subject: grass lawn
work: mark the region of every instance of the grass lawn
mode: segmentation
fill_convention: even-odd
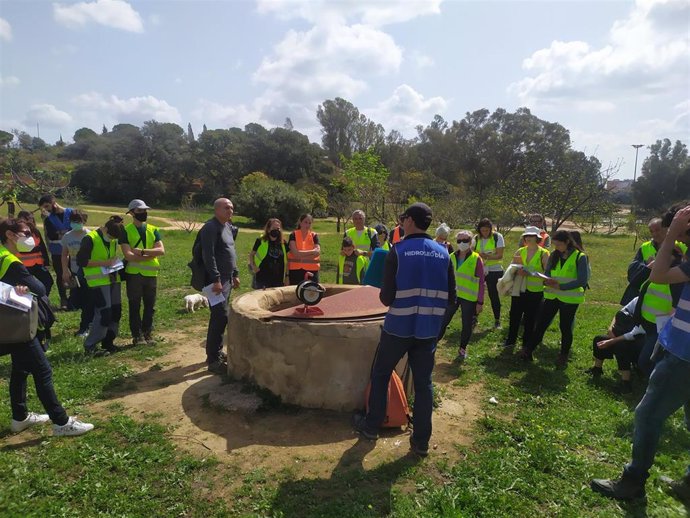
[[[116,405],[110,405],[107,415],[90,411],[91,403],[108,399],[116,387],[126,384],[135,369],[172,346],[163,342],[159,348],[130,349],[111,357],[84,358],[80,341],[72,336],[77,320],[76,313],[60,313],[49,355],[59,397],[69,411],[97,424],[95,431],[80,438],[52,438],[48,427],[11,436],[8,386],[10,357],[0,359],[0,516],[211,516],[355,517],[392,515],[401,517],[538,516],[548,517],[685,516],[688,510],[662,492],[656,480],[659,474],[682,475],[689,461],[690,440],[680,411],[667,422],[648,488],[648,504],[623,505],[599,497],[588,489],[589,478],[617,476],[630,457],[633,411],[645,388],[635,377],[633,395],[618,395],[614,361],[605,364],[605,377],[596,385],[582,372],[591,364],[591,338],[607,329],[624,287],[627,266],[634,253],[631,236],[584,236],[594,273],[586,302],[578,312],[572,361],[565,372],[553,369],[558,346],[556,326],[548,332],[533,364],[525,366],[501,354],[504,331],[480,331],[470,344],[468,362],[457,370],[457,384],[483,384],[484,417],[476,423],[473,445],[460,448],[458,462],[450,462],[433,452],[428,459],[417,463],[406,457],[363,470],[357,463],[374,445],[358,442],[343,457],[329,478],[302,477],[289,470],[273,473],[258,469],[242,473],[212,455],[193,456],[178,449],[163,416],[150,416],[145,422],[125,416]],[[156,320],[158,332],[169,332],[206,321],[208,313],[180,313],[181,296],[190,292],[187,266],[194,234],[165,230],[163,237],[167,251],[160,280]],[[315,229],[322,233],[322,282],[333,282],[340,241],[332,221],[316,221]],[[247,256],[260,229],[237,217],[241,229],[237,243],[243,290],[248,290]],[[460,332],[457,316],[437,352],[443,358],[453,357]],[[215,492],[231,480],[235,488],[231,498],[214,498]],[[120,344],[128,341],[126,299],[125,303]],[[493,319],[488,304],[479,325],[487,330]],[[33,411],[42,411],[31,385],[29,402]],[[505,236],[512,254],[518,233]],[[504,298],[503,324],[506,328],[509,302]],[[174,213],[152,211],[152,216],[175,217]],[[499,405],[487,404],[490,396],[498,398]]]

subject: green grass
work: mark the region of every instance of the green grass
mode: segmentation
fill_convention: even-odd
[[[58,395],[71,414],[79,414],[98,425],[94,432],[78,439],[52,439],[48,427],[14,438],[18,444],[0,446],[0,516],[198,516],[371,517],[388,515],[404,517],[536,516],[551,517],[684,516],[686,509],[661,491],[655,479],[662,473],[680,477],[687,465],[690,442],[679,412],[666,425],[648,487],[648,507],[619,505],[593,494],[587,487],[590,478],[617,475],[630,457],[633,411],[645,388],[638,379],[631,396],[618,395],[613,362],[605,363],[605,376],[599,384],[592,384],[583,372],[591,363],[591,338],[607,328],[625,286],[626,267],[633,254],[631,236],[584,236],[594,271],[587,300],[578,312],[572,361],[565,372],[553,369],[559,337],[555,326],[548,332],[534,364],[526,366],[502,355],[500,346],[506,331],[478,331],[470,345],[468,362],[457,370],[457,385],[483,384],[483,402],[495,395],[500,405],[483,405],[484,415],[475,425],[473,446],[459,448],[460,461],[453,463],[436,454],[421,462],[405,457],[364,470],[361,461],[373,445],[364,441],[349,448],[329,477],[301,477],[291,468],[273,474],[260,469],[242,472],[219,463],[212,455],[195,458],[177,451],[162,418],[150,415],[145,423],[124,416],[117,406],[105,413],[91,411],[90,403],[107,399],[127,385],[134,370],[160,369],[159,357],[171,346],[163,342],[158,348],[130,349],[106,358],[85,358],[79,341],[71,336],[78,319],[75,313],[60,314],[49,354]],[[207,313],[187,314],[181,311],[181,297],[188,292],[188,263],[193,235],[178,231],[163,231],[167,254],[163,261],[156,317],[157,331],[170,331],[205,322]],[[322,233],[322,281],[333,282],[340,239],[333,221],[316,221],[315,229]],[[260,229],[237,216],[241,231],[237,242],[243,292],[248,289],[247,255]],[[8,388],[9,357],[0,357],[0,437],[8,438],[10,415]],[[439,348],[439,357],[452,358],[459,336],[457,317]],[[228,499],[208,498],[230,480],[237,488]],[[125,300],[120,343],[128,343],[127,309]],[[488,328],[492,320],[488,306],[479,325]],[[41,409],[30,384],[30,406],[37,411]],[[504,298],[503,320],[506,325],[509,302]],[[506,241],[515,245],[518,233],[511,233]]]

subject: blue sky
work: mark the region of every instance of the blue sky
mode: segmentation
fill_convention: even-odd
[[[50,143],[62,136],[68,142],[76,129],[86,126],[96,130],[123,122],[140,125],[149,119],[192,126],[197,134],[205,123],[208,128],[224,128],[256,122],[273,128],[290,116],[295,128],[320,142],[320,130],[315,114],[319,103],[338,96],[348,99],[372,119],[411,138],[418,124],[426,125],[438,113],[450,122],[480,108],[513,110],[524,105],[541,118],[560,123],[570,130],[574,148],[596,155],[604,165],[619,163],[621,178],[632,177],[635,154],[631,144],[650,144],[659,138],[690,139],[690,2],[679,0],[597,1],[525,1],[393,0],[369,2],[355,0],[155,1],[104,0],[64,2],[0,0],[0,129],[20,129],[35,135],[40,122],[40,136]],[[648,154],[641,148],[640,161]]]

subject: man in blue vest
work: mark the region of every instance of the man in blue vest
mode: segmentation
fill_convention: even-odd
[[[684,406],[686,425],[690,427],[690,349],[690,264],[687,260],[675,267],[671,267],[672,255],[677,240],[690,244],[690,203],[671,208],[664,218],[664,226],[669,228],[655,259],[649,278],[652,282],[665,284],[684,283],[683,290],[674,315],[664,326],[660,333],[655,353],[658,360],[649,380],[646,392],[635,411],[632,459],[625,467],[621,478],[616,480],[595,479],[591,481],[591,488],[607,497],[623,500],[630,500],[645,497],[645,483],[654,460],[663,424],[669,416]],[[684,476],[676,481],[661,476],[662,481],[673,495],[690,505],[690,466]]]
[[[432,211],[425,203],[414,203],[401,216],[405,238],[394,246],[386,257],[380,301],[390,308],[385,318],[371,376],[371,387],[369,399],[369,411],[366,415],[356,414],[353,418],[353,426],[365,439],[374,440],[378,438],[378,431],[385,418],[386,412],[388,387],[392,372],[401,358],[407,353],[414,380],[415,394],[414,421],[414,431],[410,438],[411,451],[421,456],[427,456],[432,427],[431,422],[433,393],[432,376],[437,339],[447,307],[455,302],[455,278],[446,247],[438,243],[425,233],[432,221]]]
[[[44,230],[56,277],[56,282],[60,297],[60,307],[64,310],[68,309],[68,301],[67,292],[63,282],[62,257],[62,237],[71,230],[70,217],[74,209],[70,208],[63,208],[58,204],[54,195],[50,194],[45,194],[39,199],[38,204],[44,214],[47,214],[44,220]]]

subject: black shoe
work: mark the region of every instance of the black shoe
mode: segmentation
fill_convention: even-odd
[[[227,355],[224,351],[220,351],[218,356],[220,361],[227,363]]]
[[[555,362],[555,365],[557,369],[562,369],[566,367],[568,363],[568,355],[566,354],[559,354]]]
[[[534,360],[531,352],[530,352],[524,348],[522,348],[516,355],[517,357],[525,362],[531,362]]]
[[[144,333],[144,334],[143,338],[146,344],[152,346],[156,345],[157,341],[153,338],[152,333]]]
[[[378,439],[378,433],[370,431],[366,426],[366,416],[360,413],[355,413],[352,418],[352,423],[353,429],[357,432],[363,437],[368,440],[374,441]]]
[[[646,496],[644,483],[625,476],[625,473],[621,478],[616,480],[598,479],[594,479],[589,483],[592,490],[609,498],[620,500],[633,500],[647,497]]]
[[[146,343],[146,341],[143,335],[138,335],[140,336],[134,337],[132,342],[133,346],[145,345]]]
[[[208,372],[215,374],[222,375],[227,375],[228,368],[227,363],[220,360],[216,361],[208,364],[207,368]]]
[[[687,506],[690,506],[690,474],[686,474],[681,480],[674,480],[669,477],[663,476],[659,477],[659,479],[662,483],[666,492],[683,503]]]
[[[410,446],[410,450],[421,457],[426,457],[429,453],[428,445],[424,447],[415,442],[414,437],[411,435],[409,439]]]
[[[594,366],[586,370],[585,373],[590,375],[594,378],[600,378],[603,374],[603,368]]]
[[[102,344],[102,349],[107,352],[111,354],[112,354],[116,353],[120,351],[120,348],[117,347],[113,344]]]
[[[619,389],[621,394],[631,394],[633,390],[632,389],[632,384],[630,380],[622,380],[620,385],[620,389]]]

